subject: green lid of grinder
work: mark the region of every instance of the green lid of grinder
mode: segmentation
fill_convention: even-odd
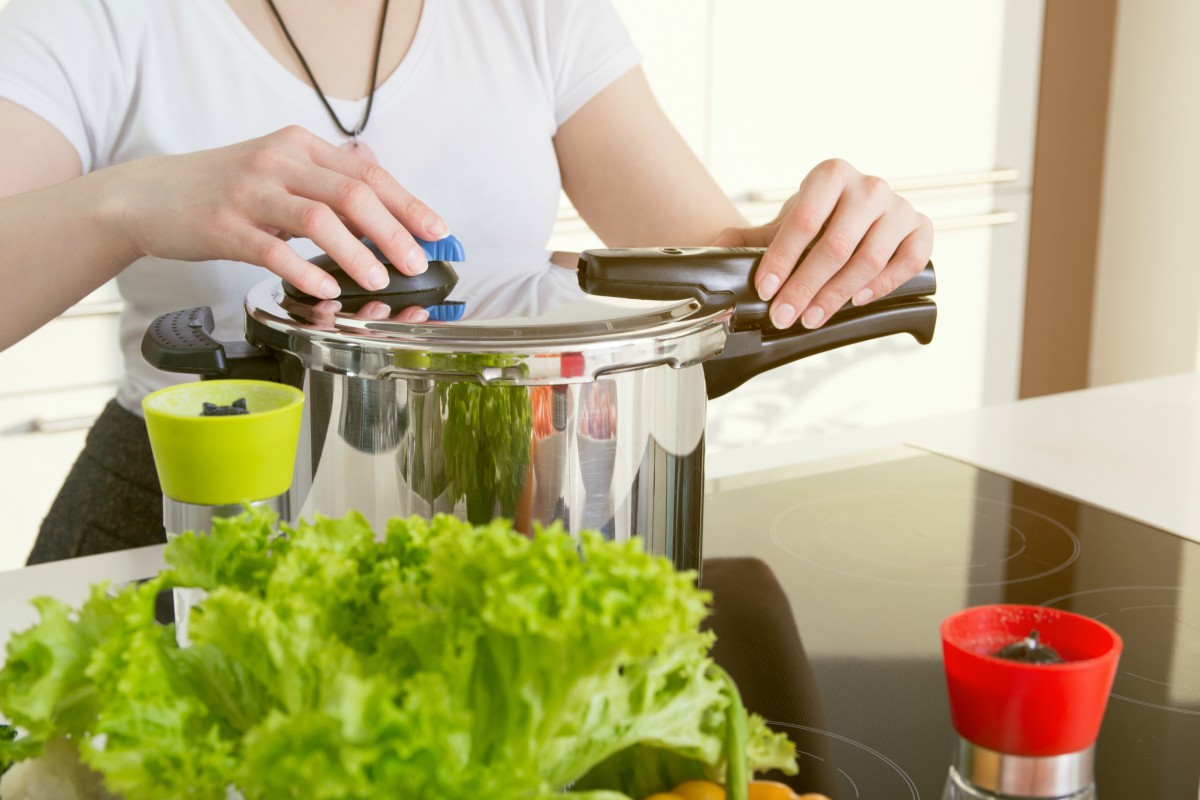
[[[159,479],[164,494],[176,501],[198,505],[224,505],[268,499],[283,494],[291,487],[304,398],[301,390],[282,384],[250,380],[214,380],[174,385],[146,395],[142,404]]]

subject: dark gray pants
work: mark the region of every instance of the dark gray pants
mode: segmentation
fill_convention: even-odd
[[[33,564],[164,543],[165,535],[162,519],[162,497],[144,421],[123,408],[114,400],[107,405],[88,434],[85,447],[70,472],[41,527],[28,561]]]

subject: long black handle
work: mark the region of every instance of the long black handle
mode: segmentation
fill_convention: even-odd
[[[579,283],[587,294],[651,300],[679,300],[692,298],[709,307],[733,307],[735,311],[733,326],[736,331],[756,327],[769,328],[769,304],[760,299],[754,286],[753,275],[766,248],[661,247],[653,248],[598,249],[585,251],[580,255]],[[923,271],[895,290],[881,302],[893,302],[932,295],[936,292],[936,277],[931,263]]]
[[[165,371],[200,375],[205,378],[241,378],[274,381],[280,381],[280,364],[267,349],[252,346],[247,341],[222,342],[213,337],[214,319],[211,307],[198,307],[168,313],[160,316],[151,323],[143,337],[141,351],[144,359],[152,366]]]
[[[722,396],[756,375],[795,360],[850,344],[899,333],[910,333],[920,344],[927,344],[932,340],[937,316],[936,304],[931,299],[921,299],[872,305],[838,313],[823,326],[815,330],[794,329],[765,335],[758,329],[731,334],[721,355],[703,363],[709,399]]]

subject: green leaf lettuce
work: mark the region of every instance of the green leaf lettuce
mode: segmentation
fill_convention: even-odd
[[[477,528],[449,516],[393,520],[380,539],[358,514],[295,525],[273,537],[274,519],[258,511],[216,523],[210,536],[179,536],[167,546],[168,571],[153,581],[112,594],[100,586],[77,613],[51,600],[38,601],[42,622],[12,639],[0,678],[0,711],[26,732],[15,744],[0,740],[0,758],[24,756],[60,736],[74,739],[86,764],[103,774],[109,788],[131,800],[171,797],[224,799],[227,786],[236,785],[249,800],[379,798],[551,798],[566,789],[596,800],[664,791],[675,777],[724,776],[730,738],[728,686],[708,657],[712,635],[698,631],[709,597],[664,559],[645,554],[637,541],[614,543],[588,533],[577,542],[556,527],[524,538],[502,519]],[[190,647],[178,647],[173,628],[152,621],[156,593],[170,587],[198,587],[209,593],[189,617]],[[791,745],[749,717],[750,768],[794,767]]]

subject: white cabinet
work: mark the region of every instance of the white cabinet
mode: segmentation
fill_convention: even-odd
[[[0,353],[0,397],[92,385],[114,383],[121,374],[123,361],[118,342],[119,321],[117,304],[96,309],[81,304]]]
[[[117,341],[120,301],[114,285],[106,284],[55,320],[0,354],[0,571],[22,566],[41,522],[82,447],[91,422],[114,394],[123,365]]]
[[[81,451],[90,423],[114,394],[114,386],[94,387],[0,398],[0,571],[16,568],[23,565],[40,525],[69,470]]]
[[[846,159],[865,172],[892,179],[982,172],[998,168],[1017,169],[1020,183],[1027,187],[1031,171],[1041,28],[1042,3],[1031,0],[912,0],[845,0],[835,3],[808,0],[714,0],[711,117],[711,168],[721,185],[733,193],[796,187],[812,165],[832,156]]]

